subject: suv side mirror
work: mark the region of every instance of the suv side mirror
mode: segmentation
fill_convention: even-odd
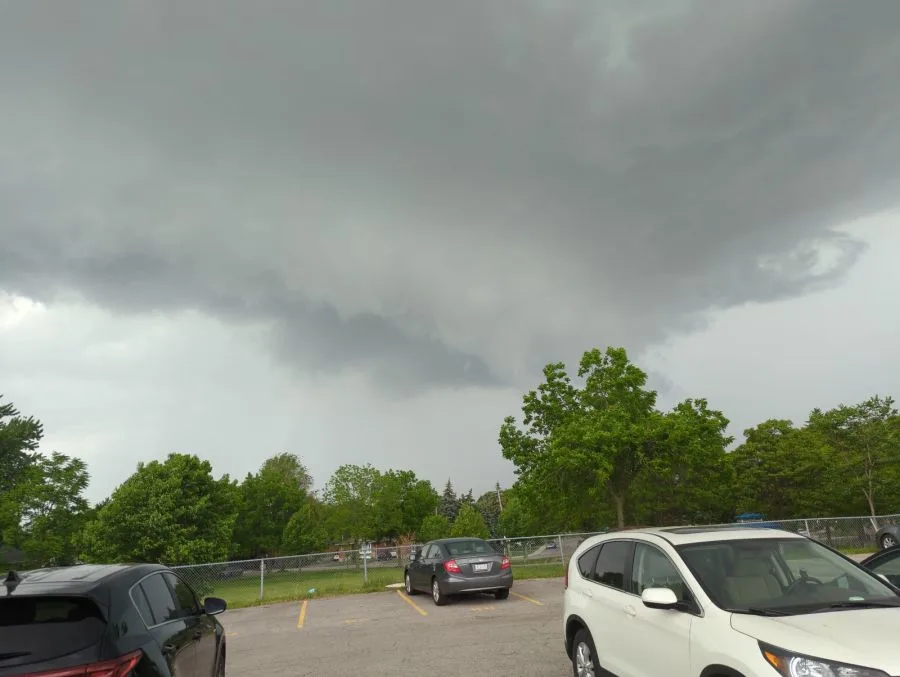
[[[204,599],[203,608],[204,613],[208,615],[217,615],[223,613],[227,607],[226,601],[220,598],[214,597],[208,597]]]
[[[674,591],[668,588],[661,588],[647,588],[642,592],[641,597],[643,603],[646,607],[654,609],[673,609],[678,606],[679,601]]]

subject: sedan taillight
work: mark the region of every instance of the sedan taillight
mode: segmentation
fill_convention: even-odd
[[[500,569],[509,569],[511,565],[509,557],[505,556],[504,555],[501,562]]]
[[[453,574],[457,574],[461,573],[461,568],[455,560],[452,559],[444,562],[443,566],[446,572]]]
[[[64,668],[22,675],[21,677],[128,677],[136,667],[144,655],[140,649],[111,660],[81,665],[69,668]]]

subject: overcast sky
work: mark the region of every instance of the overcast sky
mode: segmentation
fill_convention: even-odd
[[[810,409],[892,392],[899,378],[900,196],[900,2],[808,0],[605,2],[435,0],[260,2],[199,0],[59,3],[28,0],[0,8],[0,394],[46,423],[46,447],[86,459],[93,477],[88,497],[102,499],[142,461],[188,451],[212,460],[216,472],[242,476],[275,452],[301,454],[320,487],[341,462],[409,468],[440,486],[446,479],[477,492],[514,479],[496,444],[503,415],[519,413],[522,392],[538,384],[542,364],[560,359],[574,365],[585,349],[623,344],[651,375],[665,407],[686,396],[706,396],[732,419],[734,434],[766,417],[804,418]]]

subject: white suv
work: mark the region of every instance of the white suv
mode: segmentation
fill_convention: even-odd
[[[789,532],[764,528],[677,527],[616,532],[588,539],[576,549],[567,567],[563,622],[566,648],[576,676],[662,677],[900,677],[900,593],[880,577],[817,542]]]

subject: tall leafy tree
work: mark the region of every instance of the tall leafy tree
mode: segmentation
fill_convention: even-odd
[[[655,452],[660,414],[655,410],[656,392],[646,388],[647,375],[630,361],[624,348],[608,348],[605,352],[595,349],[584,353],[577,374],[584,384],[580,388],[573,385],[562,363],[548,364],[544,370],[545,382],[523,398],[523,431],[512,416],[506,418],[500,432],[500,443],[504,457],[513,462],[525,493],[541,500],[554,511],[556,521],[570,527],[582,526],[590,504],[611,501],[615,509],[617,523],[624,527],[626,503],[631,485]]]
[[[896,487],[900,465],[900,437],[898,437],[896,421],[898,414],[893,398],[876,396],[854,406],[842,405],[828,411],[814,410],[810,415],[808,427],[823,434],[835,452],[834,459],[849,490],[864,499],[867,512],[873,517],[877,514],[879,501],[883,497],[891,495],[896,496]]]
[[[338,467],[324,488],[324,500],[331,507],[328,511],[328,530],[332,539],[341,542],[373,539],[377,537],[377,526],[375,512],[375,502],[380,484],[381,473],[369,463],[363,466],[346,464]]]
[[[420,544],[430,541],[450,537],[451,525],[449,520],[442,515],[433,515],[425,516],[417,532],[417,540]]]
[[[89,477],[85,463],[81,460],[54,452],[49,456],[38,456],[36,462],[26,468],[18,484],[10,493],[17,507],[16,521],[11,540],[27,555],[29,564],[36,566],[61,566],[73,564],[77,558],[79,541],[86,519],[88,504],[83,495],[88,483]]]
[[[313,498],[309,497],[288,522],[284,529],[282,539],[282,551],[287,554],[302,554],[322,552],[326,549],[327,541],[327,533],[324,526],[323,506]]]
[[[263,555],[292,554],[289,552],[283,553],[281,547],[283,533],[289,521],[304,505],[312,485],[312,479],[307,469],[298,456],[286,452],[267,459],[256,474],[248,474],[240,486],[240,509],[236,523],[234,538],[238,555],[247,558],[258,557]]]
[[[117,488],[92,522],[86,527],[85,542],[88,557],[93,561],[110,562],[158,562],[173,565],[222,561],[228,557],[232,548],[232,536],[239,505],[239,489],[226,475],[219,479],[213,477],[210,463],[193,455],[172,453],[165,460],[138,464],[136,472]]]
[[[480,513],[476,510],[474,506],[467,503],[462,505],[456,518],[452,524],[450,535],[454,537],[474,537],[488,539],[490,536],[488,529]]]
[[[483,493],[475,502],[475,506],[483,518],[493,538],[500,535],[499,525],[501,510],[501,492],[498,484],[496,489]]]

